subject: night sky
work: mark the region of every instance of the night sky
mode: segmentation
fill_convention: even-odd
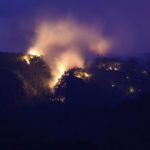
[[[49,19],[72,17],[76,19],[80,22],[83,22],[87,24],[93,24],[97,26],[102,28],[104,35],[108,36],[117,40],[119,44],[116,49],[116,53],[119,52],[135,53],[150,52],[149,36],[150,34],[150,16],[149,18],[150,10],[150,0],[83,0],[34,0],[0,0],[0,51],[19,52],[24,52],[29,48],[31,40],[34,34],[35,23],[42,18]]]

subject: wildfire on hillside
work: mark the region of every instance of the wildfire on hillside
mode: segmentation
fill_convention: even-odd
[[[32,50],[30,51],[26,54],[20,57],[21,60],[24,61],[29,65],[31,64],[31,60],[35,58],[36,57],[40,57],[41,55],[35,51]]]
[[[130,93],[135,93],[135,89],[132,87],[130,87],[129,90]]]
[[[80,68],[74,71],[72,75],[77,78],[84,80],[86,82],[92,78],[102,82],[103,78],[99,80],[101,77],[101,75],[97,77],[91,70],[90,74],[85,71],[87,67],[87,60],[89,60],[89,56],[97,56],[106,55],[111,49],[113,45],[114,40],[104,37],[102,33],[95,28],[90,28],[87,26],[79,23],[74,20],[66,19],[68,20],[64,20],[48,21],[42,22],[36,27],[34,41],[27,51],[27,54],[20,58],[25,61],[29,66],[32,60],[36,57],[41,57],[43,61],[48,66],[51,77],[50,77],[48,82],[46,81],[51,94],[55,95],[56,89],[64,89],[66,86],[66,82],[63,77],[66,76],[66,73],[73,69]],[[124,62],[117,60],[112,59],[108,61],[105,59],[101,59],[98,64],[96,61],[96,66],[100,73],[104,70],[104,74],[109,75],[108,83],[110,78],[112,78],[109,85],[114,89],[121,88],[122,84],[126,83],[125,85],[127,93],[135,93],[138,88],[130,88],[130,83],[128,83],[132,81],[132,74],[128,74],[128,71],[124,76],[120,76],[120,72],[122,71],[124,66]],[[148,76],[148,71],[144,70],[139,73],[144,76]],[[55,101],[61,100],[59,101],[65,101],[61,98],[59,98]],[[112,73],[114,76],[109,77]]]
[[[120,63],[119,63],[115,62],[117,63],[112,63],[106,64],[102,63],[97,67],[100,69],[104,68],[105,70],[110,71],[118,71],[122,68],[121,67]]]
[[[78,70],[74,72],[74,76],[78,78],[80,78],[86,81],[87,79],[88,81],[91,77],[91,74],[90,74],[86,72],[81,70]]]
[[[60,79],[63,77],[64,73],[74,68],[80,68],[84,69],[85,61],[89,54],[100,55],[108,53],[108,52],[112,45],[112,39],[104,37],[101,31],[95,27],[90,27],[85,24],[81,24],[77,21],[73,19],[66,18],[66,19],[43,21],[37,25],[36,29],[35,30],[36,35],[35,33],[34,41],[27,51],[28,54],[35,56],[42,56],[43,61],[49,66],[51,75],[51,79],[49,81],[49,87],[52,93],[55,93],[55,88],[58,84]],[[84,78],[89,78],[87,74],[82,75],[78,73],[77,77]],[[30,65],[30,62],[28,58],[26,58],[26,62]]]
[[[25,55],[20,58],[23,62],[24,60],[29,66],[31,62],[31,58],[32,60],[34,57],[34,56],[26,54],[27,55]]]
[[[85,83],[85,87],[88,84],[92,87],[96,80],[96,86],[98,86],[103,87],[103,86],[108,88],[108,93],[112,90],[122,94],[128,97],[132,97],[140,95],[144,90],[144,89],[138,82],[135,84],[133,83],[134,77],[139,75],[139,77],[142,81],[148,78],[149,76],[149,72],[143,68],[138,68],[140,69],[133,68],[131,72],[127,70],[127,72],[124,72],[124,67],[126,70],[126,63],[128,66],[128,63],[121,62],[114,60],[101,60],[101,62],[97,63],[96,67],[97,71],[93,71],[90,67],[89,65],[87,69],[85,69],[83,64],[79,56],[74,53],[70,52],[63,54],[60,58],[61,59],[56,61],[56,69],[52,70],[52,80],[50,77],[45,80],[43,79],[41,83],[47,82],[47,88],[48,92],[51,96],[50,101],[53,102],[60,102],[62,103],[66,101],[67,94],[68,82],[75,81],[76,81],[80,88],[80,80],[76,80],[75,78],[79,78]],[[37,54],[34,52],[32,53],[21,56],[21,58],[24,62],[25,60],[27,64],[33,63],[37,61],[36,57],[40,57],[42,59],[41,55]],[[32,95],[38,95],[36,94],[38,90],[39,84],[38,85],[39,75],[36,81],[37,85],[37,87],[32,87],[25,82],[23,82],[25,87],[26,92],[31,91]],[[30,71],[35,68],[28,64],[29,69],[31,67]],[[116,71],[115,72],[112,77],[112,71]],[[50,90],[49,84],[51,81],[51,88]],[[71,58],[72,54],[74,54],[74,58]],[[38,67],[34,69],[40,69],[42,68]],[[43,71],[41,70],[36,70],[35,72],[39,71]],[[107,79],[106,83],[105,81],[105,76]],[[45,76],[41,76],[42,79]],[[20,77],[22,81],[24,79]],[[80,66],[81,67],[76,67],[76,66]],[[104,78],[104,83],[103,81]]]
[[[38,51],[30,49],[28,52],[28,54],[32,56],[41,57],[41,55]]]

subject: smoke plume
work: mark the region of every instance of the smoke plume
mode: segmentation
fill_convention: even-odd
[[[66,71],[75,67],[82,68],[84,68],[85,64],[85,60],[92,55],[104,55],[108,52],[110,48],[112,43],[110,39],[106,38],[104,38],[101,31],[96,28],[85,25],[87,24],[82,24],[72,19],[59,19],[61,20],[49,21],[43,21],[39,24],[37,26],[34,39],[31,46],[28,50],[28,53],[34,53],[42,56],[43,60],[47,63],[51,70],[51,73],[52,77],[49,82],[49,87],[53,90],[59,79],[64,73]]]

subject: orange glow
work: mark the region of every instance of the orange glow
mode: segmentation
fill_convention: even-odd
[[[19,58],[24,61],[25,61],[29,66],[31,62],[31,58],[32,60],[34,57],[38,57],[42,56],[38,53],[39,52],[32,49],[29,49],[27,53],[27,54],[24,55]]]
[[[91,75],[91,74],[86,73],[88,72],[80,71],[75,71],[74,74],[75,77],[80,78],[84,80],[90,79]]]
[[[100,31],[95,28],[88,27],[87,25],[83,24],[81,24],[72,19],[59,19],[61,20],[51,21],[45,21],[40,23],[37,27],[35,32],[36,34],[34,41],[28,51],[28,54],[36,56],[41,56],[42,54],[42,58],[49,67],[50,68],[52,77],[49,82],[49,86],[52,92],[56,91],[55,90],[55,87],[64,73],[70,69],[75,68],[84,68],[85,58],[85,57],[87,53],[102,54],[106,54],[110,48],[111,46],[111,41],[103,37]]]
[[[66,69],[65,68],[63,65],[60,65],[58,68],[58,70],[55,70],[51,73],[53,73],[53,79],[50,81],[49,85],[52,91],[54,92],[54,88],[56,85],[56,83],[57,85],[59,81],[65,72]]]
[[[52,77],[53,77],[50,81],[49,85],[53,93],[55,91],[54,88],[56,85],[57,83],[58,85],[59,80],[64,74],[64,73],[70,69],[75,68],[73,67],[77,67],[81,68],[85,66],[83,66],[83,61],[81,57],[76,53],[72,51],[67,51],[69,52],[65,52],[64,55],[63,53],[57,62],[54,63],[56,64],[52,64],[56,66],[55,67],[51,66],[51,68],[53,67],[52,73]]]
[[[29,56],[30,55],[40,57],[41,56],[39,52],[35,50],[31,49],[28,51]]]
[[[23,57],[22,55],[20,59],[23,61],[25,61],[29,66],[30,64],[30,60],[34,58],[34,56],[30,55],[24,55]]]
[[[115,63],[107,63],[109,64],[100,63],[98,67],[100,69],[104,68],[105,70],[110,71],[119,71],[121,68],[121,64],[117,62]]]
[[[135,93],[135,89],[132,87],[129,89],[130,93]]]
[[[30,59],[28,55],[24,55],[24,57],[23,55],[21,59],[25,61],[26,61],[27,64],[30,64]]]

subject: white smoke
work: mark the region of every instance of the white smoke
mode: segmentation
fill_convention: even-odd
[[[28,51],[28,53],[33,52],[43,56],[43,60],[47,63],[51,70],[52,77],[50,80],[49,85],[51,89],[54,89],[54,87],[58,81],[58,80],[64,73],[66,71],[75,67],[84,68],[85,61],[87,54],[93,53],[96,54],[106,54],[109,50],[112,44],[111,40],[107,38],[107,39],[102,36],[102,32],[93,27],[88,26],[85,24],[81,24],[78,22],[72,19],[59,19],[61,20],[49,21],[43,21],[39,23],[36,29],[36,34],[34,40],[34,41]]]

